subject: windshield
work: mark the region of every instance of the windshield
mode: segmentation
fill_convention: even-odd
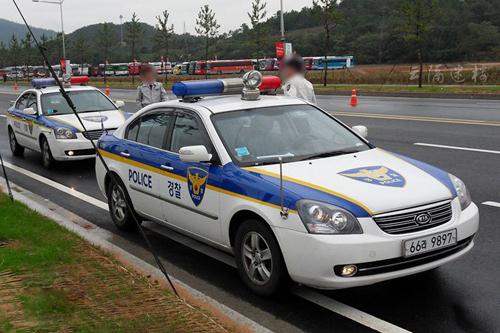
[[[91,112],[96,112],[112,110],[116,110],[115,105],[101,93],[98,91],[91,90],[87,91],[69,91],[68,93],[75,106],[78,113]],[[66,101],[60,93],[56,92],[57,93],[42,94],[41,100],[43,113],[46,115],[52,115],[69,114],[73,113]]]
[[[211,117],[217,131],[234,162],[242,166],[260,165],[278,163],[278,156],[283,156],[283,162],[305,160],[333,156],[367,150],[371,147],[334,119],[322,111],[310,105],[292,105],[286,106],[252,109],[233,112],[220,113]]]

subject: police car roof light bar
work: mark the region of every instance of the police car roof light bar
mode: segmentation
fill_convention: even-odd
[[[34,88],[36,89],[40,89],[53,86],[57,86],[57,84],[56,80],[52,77],[53,78],[45,78],[37,79],[33,79],[31,83]]]
[[[83,133],[87,135],[87,130],[77,111],[75,106],[70,97],[64,88],[63,83],[60,81],[50,63],[45,53],[45,49],[41,46],[25,18],[16,1],[17,0],[12,0],[35,44],[41,54],[44,61],[47,66],[49,71],[56,83],[62,95],[83,129]],[[165,268],[160,260],[158,255],[148,238],[143,228],[137,219],[137,218],[130,205],[126,205],[128,212],[133,219],[139,231],[151,252],[152,253],[158,267],[164,275],[169,283],[175,295],[180,298],[180,297]],[[114,173],[110,172],[109,168],[93,140],[89,140],[96,152],[97,157],[103,165],[107,173],[115,183],[119,183],[120,182]]]
[[[195,101],[204,96],[214,96],[228,94],[237,94],[241,93],[244,87],[243,78],[228,78],[226,79],[196,80],[188,81],[179,81],[174,83],[172,87],[172,91],[176,96],[181,98],[185,101]],[[281,79],[276,76],[263,76],[262,82],[258,88],[262,91],[274,91],[281,86]]]

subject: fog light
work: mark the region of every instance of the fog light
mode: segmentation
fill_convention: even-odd
[[[74,152],[72,151],[68,151],[68,153],[66,153],[70,156],[73,156],[74,154]]]
[[[341,274],[344,277],[350,277],[356,274],[358,270],[356,265],[346,265],[342,267]]]

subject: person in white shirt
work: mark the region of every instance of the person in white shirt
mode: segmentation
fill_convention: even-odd
[[[317,104],[313,85],[304,77],[305,67],[303,59],[298,55],[294,55],[284,59],[281,70],[285,83],[282,88],[285,96],[292,96],[304,100],[313,104]]]

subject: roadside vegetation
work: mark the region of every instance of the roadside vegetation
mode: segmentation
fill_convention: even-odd
[[[148,280],[124,267],[112,258],[61,227],[54,222],[34,212],[18,202],[11,203],[7,195],[0,194],[0,332],[166,332],[227,332],[225,328],[200,309],[190,306]]]

